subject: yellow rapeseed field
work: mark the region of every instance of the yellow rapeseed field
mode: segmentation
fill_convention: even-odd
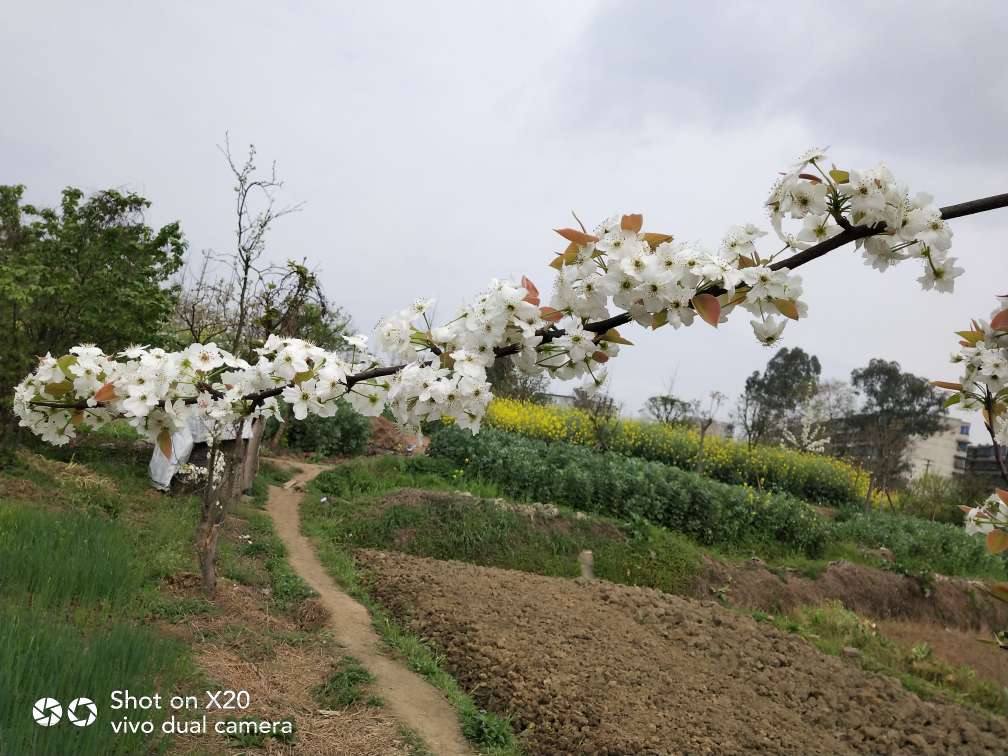
[[[868,481],[867,474],[852,465],[827,456],[759,445],[749,448],[747,444],[724,438],[707,436],[704,447],[704,475],[726,482],[751,486],[758,490],[784,491],[809,501],[834,504],[864,499]],[[490,407],[485,420],[491,426],[540,439],[597,446],[597,438],[589,415],[581,410],[495,398]],[[662,462],[687,470],[695,469],[699,447],[699,433],[695,430],[639,420],[620,420],[607,433],[607,447],[615,452]]]

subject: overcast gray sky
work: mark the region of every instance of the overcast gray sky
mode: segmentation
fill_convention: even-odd
[[[811,145],[832,145],[831,158],[843,167],[868,167],[884,159],[897,176],[944,205],[1008,190],[1008,95],[1008,6],[998,2],[776,3],[511,2],[507,3],[45,2],[10,4],[0,34],[4,104],[0,127],[4,182],[27,184],[30,201],[54,204],[62,187],[128,187],[151,199],[153,222],[180,219],[192,249],[229,249],[232,234],[231,181],[216,147],[228,129],[235,146],[255,142],[264,163],[274,158],[287,185],[281,199],[306,202],[303,212],[281,220],[268,242],[275,260],[306,257],[320,268],[328,292],[368,332],[379,317],[422,295],[436,297],[444,314],[498,275],[528,275],[545,290],[551,279],[548,262],[563,243],[550,229],[571,223],[571,209],[591,225],[613,213],[643,212],[647,228],[717,245],[729,225],[753,221],[768,227],[761,205],[776,173]],[[951,378],[952,330],[987,312],[1008,284],[1008,210],[955,221],[953,250],[966,270],[953,296],[920,292],[913,262],[884,274],[869,270],[849,248],[803,269],[811,317],[786,328],[784,343],[818,354],[826,377],[844,377],[877,355],[931,378]],[[677,393],[694,398],[716,388],[735,397],[749,372],[762,368],[773,352],[758,345],[742,312],[716,332],[700,322],[691,329],[625,333],[637,343],[613,363],[613,392],[632,413],[674,373]]]

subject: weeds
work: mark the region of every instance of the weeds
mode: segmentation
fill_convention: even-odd
[[[1002,715],[1008,712],[1008,695],[1003,688],[991,681],[978,679],[974,670],[964,666],[958,668],[934,658],[931,648],[925,643],[919,643],[910,648],[899,645],[880,633],[873,622],[845,609],[839,602],[832,601],[818,607],[802,608],[777,616],[760,613],[759,621],[772,621],[779,629],[800,635],[824,652],[839,656],[845,648],[857,648],[860,664],[869,671],[882,673],[898,678],[904,687],[925,699],[944,694],[961,703]]]
[[[314,688],[312,692],[319,704],[328,709],[344,709],[360,701],[365,700],[366,694],[364,687],[373,682],[375,677],[352,657],[344,656],[333,663],[333,668],[328,677],[319,685]]]

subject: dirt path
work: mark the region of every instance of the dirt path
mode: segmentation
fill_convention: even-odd
[[[473,753],[461,732],[457,713],[436,688],[383,653],[382,644],[372,626],[369,614],[365,607],[339,589],[317,558],[311,544],[300,532],[299,505],[303,495],[299,488],[327,468],[298,462],[301,471],[294,476],[295,485],[289,487],[271,486],[267,508],[278,534],[286,546],[290,565],[319,595],[321,602],[330,613],[328,625],[334,634],[334,639],[375,676],[374,692],[384,700],[390,714],[421,737],[436,754],[448,756],[459,756]]]

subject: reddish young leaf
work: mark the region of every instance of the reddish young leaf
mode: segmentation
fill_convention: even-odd
[[[955,333],[964,339],[966,346],[974,346],[982,338],[983,334],[980,330],[973,330],[969,331],[960,331]]]
[[[753,259],[744,255],[738,255],[738,265],[740,269],[751,267],[755,267],[756,263]]]
[[[71,422],[75,427],[79,427],[83,423],[84,419],[84,414],[83,410],[78,410],[73,413],[71,417]]]
[[[790,319],[797,321],[799,318],[799,314],[795,303],[793,300],[783,299],[774,299],[773,302],[776,307],[781,314]]]
[[[554,229],[558,234],[569,241],[582,245],[597,241],[599,239],[578,229],[564,228],[562,229]]]
[[[710,325],[717,327],[720,318],[721,308],[719,300],[710,294],[702,293],[694,296],[692,300],[693,307],[700,316]]]
[[[173,448],[171,432],[167,429],[163,429],[157,437],[157,442],[161,451],[166,458],[171,459],[173,454]]]
[[[968,506],[964,505],[959,505],[960,510],[967,514],[972,511],[972,508]]]
[[[997,313],[991,321],[991,328],[994,330],[1008,330],[1008,308]]]
[[[995,488],[995,492],[1002,502],[1008,505],[1008,491],[999,488]]]
[[[668,322],[668,310],[661,310],[660,312],[653,314],[651,328],[655,330],[667,324]]]
[[[1008,533],[1001,530],[993,530],[986,535],[986,542],[988,550],[993,554],[998,554],[1008,549]]]
[[[99,402],[106,402],[114,400],[116,397],[115,389],[113,383],[109,382],[99,388],[99,389],[94,396],[95,400]]]
[[[643,224],[643,216],[640,214],[628,214],[621,217],[621,229],[634,232],[640,232]]]
[[[595,361],[599,363],[606,363],[609,359],[609,355],[602,351],[595,351],[592,356]]]
[[[565,261],[563,254],[559,255],[550,263],[550,267],[560,270],[563,266]]]
[[[528,292],[524,300],[529,303],[536,306],[540,305],[540,299],[538,290],[532,282],[532,281],[525,276],[523,276],[521,281],[522,285]]]
[[[633,345],[633,343],[620,335],[618,331],[613,327],[602,334],[602,339],[609,342],[625,345]]]
[[[564,315],[562,312],[550,307],[540,307],[540,315],[542,319],[548,322],[556,322],[562,319]]]
[[[961,383],[957,383],[944,381],[931,381],[931,385],[940,388],[950,390],[960,391],[964,388]]]
[[[667,241],[671,241],[674,237],[668,234],[649,232],[643,234],[645,240],[653,249]]]
[[[805,179],[810,181],[814,183],[822,183],[820,178],[816,175],[804,173],[799,174],[799,178]]]

